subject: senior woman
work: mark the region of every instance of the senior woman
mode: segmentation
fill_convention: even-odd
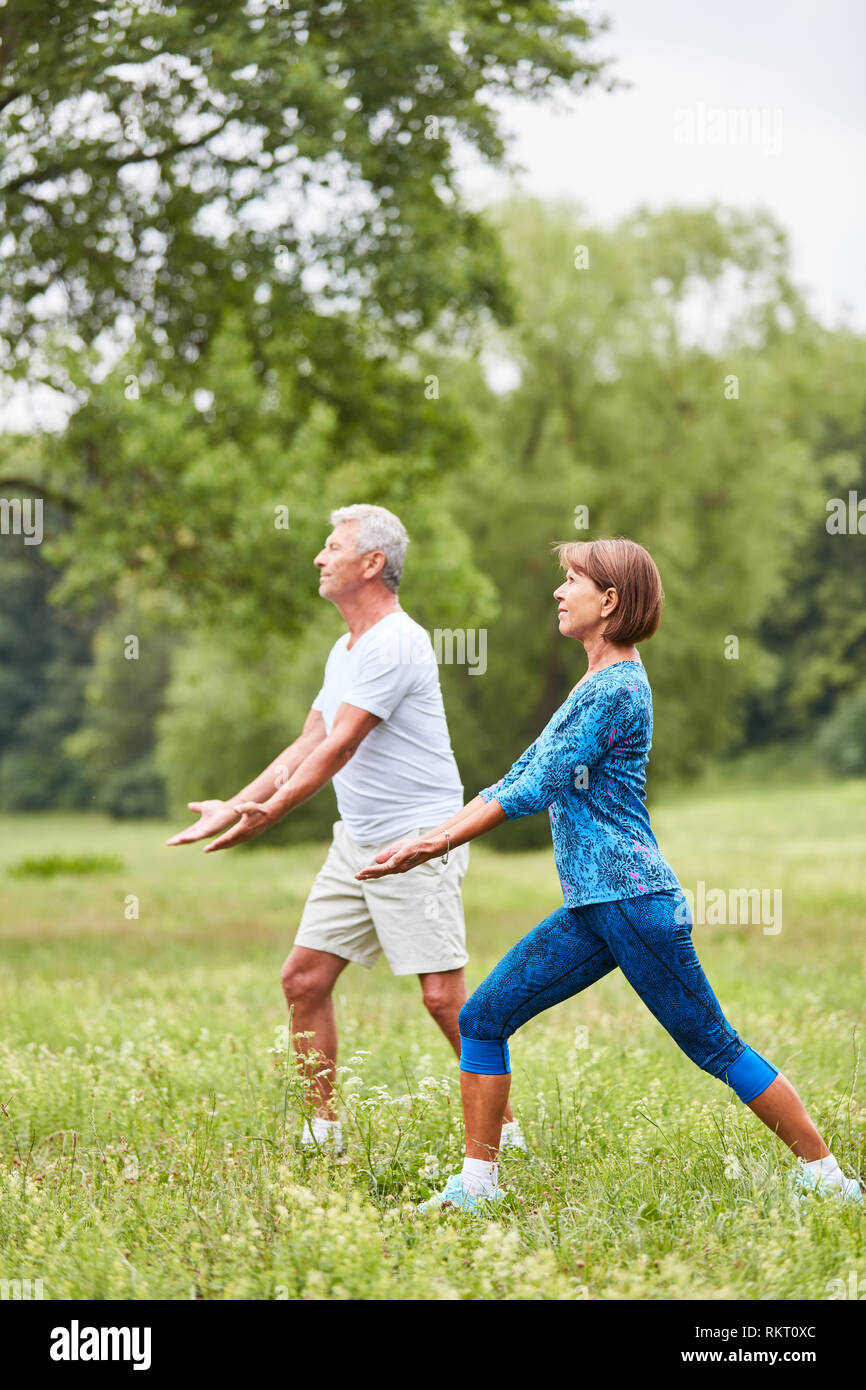
[[[555,856],[564,903],[517,943],[468,999],[460,1012],[461,1078],[466,1144],[463,1171],[449,1178],[444,1190],[421,1206],[454,1206],[477,1213],[499,1199],[497,1154],[510,1084],[508,1038],[533,1016],[580,992],[617,966],[675,1042],[701,1068],[725,1083],[798,1155],[798,1186],[863,1201],[858,1181],[845,1177],[791,1085],[770,1062],[745,1043],[726,1019],[701,967],[691,939],[692,918],[679,882],[658,848],[644,802],[645,771],[652,737],[652,696],[636,645],[654,635],[661,616],[662,586],[656,565],[644,547],[623,538],[564,544],[557,549],[566,578],[556,591],[560,633],[584,645],[588,668],[539,736],[501,779],[420,840],[392,845],[356,875],[362,879],[403,872],[479,837],[505,820],[549,810]]]

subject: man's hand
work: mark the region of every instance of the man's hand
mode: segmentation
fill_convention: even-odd
[[[388,875],[406,872],[420,864],[442,855],[445,851],[446,844],[444,834],[433,838],[422,838],[418,840],[398,842],[377,854],[372,864],[365,867],[355,874],[355,878],[359,880],[378,878]]]
[[[208,838],[233,825],[237,818],[235,808],[229,803],[216,798],[195,803],[188,803],[188,808],[200,813],[200,819],[185,830],[168,839],[166,843],[170,846],[185,844]]]
[[[264,805],[254,802],[241,802],[231,808],[240,818],[235,826],[205,848],[204,853],[225,849],[253,838],[268,828],[274,821]]]

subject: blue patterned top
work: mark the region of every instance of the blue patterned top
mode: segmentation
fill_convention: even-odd
[[[538,737],[499,782],[479,792],[483,800],[497,799],[510,820],[549,809],[556,864],[567,908],[680,888],[675,874],[658,849],[645,804],[645,770],[652,741],[652,696],[645,670],[640,661],[620,661],[597,672],[571,693]]]

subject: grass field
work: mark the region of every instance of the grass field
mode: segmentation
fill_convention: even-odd
[[[166,850],[167,823],[117,824],[93,816],[2,817],[0,886],[3,971],[0,986],[0,1279],[42,1279],[45,1298],[170,1299],[825,1299],[854,1278],[866,1293],[866,1210],[817,1197],[802,1205],[789,1195],[792,1157],[724,1087],[699,1071],[679,1052],[617,974],[530,1024],[512,1041],[513,1096],[531,1151],[502,1162],[509,1203],[491,1223],[453,1212],[419,1219],[411,1207],[459,1165],[463,1142],[456,1061],[422,1008],[417,980],[350,967],[337,985],[347,1162],[302,1155],[297,1144],[303,1101],[284,1042],[279,970],[324,846],[202,855],[199,847]],[[735,785],[668,803],[655,811],[656,835],[685,885],[782,889],[783,930],[766,934],[761,925],[695,926],[695,942],[722,1005],[742,1036],[781,1067],[797,1086],[846,1170],[866,1175],[862,1070],[866,782],[748,790]],[[476,845],[465,892],[473,986],[511,943],[561,901],[550,851],[505,855]],[[117,857],[93,873],[9,874],[22,860],[51,855]]]

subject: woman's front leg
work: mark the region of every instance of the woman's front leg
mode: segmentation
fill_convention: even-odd
[[[496,1163],[500,1142],[501,1132],[511,1086],[511,1073],[489,1074],[460,1071],[460,1078],[466,1140],[465,1153],[467,1158],[479,1159],[492,1163]]]
[[[780,1072],[765,1090],[747,1104],[752,1111],[799,1157],[808,1162],[823,1158],[831,1152],[810,1118],[800,1097],[787,1079]]]

